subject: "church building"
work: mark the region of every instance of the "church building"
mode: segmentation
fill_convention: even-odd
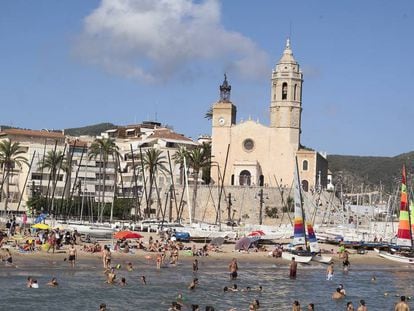
[[[316,151],[302,146],[300,138],[301,130],[302,94],[303,76],[298,63],[295,59],[288,39],[282,56],[272,72],[271,83],[270,118],[270,126],[264,125],[252,120],[236,123],[237,107],[230,99],[231,87],[228,82],[226,75],[223,83],[220,87],[220,99],[212,106],[212,162],[211,175],[213,182],[220,186],[223,181],[224,186],[266,186],[291,188],[294,174],[295,155],[298,161],[299,172],[302,183],[302,188],[307,191],[326,186],[328,166],[326,157]]]

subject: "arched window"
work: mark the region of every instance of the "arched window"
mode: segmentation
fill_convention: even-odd
[[[282,100],[286,100],[287,99],[288,85],[285,81],[282,85]]]
[[[293,96],[294,94],[294,100],[296,100],[297,86],[297,84],[295,84],[294,87],[294,91]]]
[[[303,165],[302,169],[303,171],[307,171],[308,169],[308,161],[306,160],[303,161]]]
[[[263,187],[264,185],[264,175],[260,175],[259,178],[259,186]]]
[[[308,192],[309,184],[307,180],[302,180],[302,187],[303,191]]]
[[[251,184],[251,174],[248,170],[244,170],[240,173],[239,178],[239,185],[242,186],[250,186]]]

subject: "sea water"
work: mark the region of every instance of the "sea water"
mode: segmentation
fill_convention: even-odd
[[[117,280],[124,276],[128,284],[124,287],[105,284],[105,279],[100,261],[96,260],[80,261],[75,269],[70,268],[68,262],[47,260],[46,262],[34,261],[17,262],[18,268],[6,267],[0,264],[0,310],[98,310],[100,303],[106,303],[110,310],[167,310],[180,292],[184,297],[184,302],[188,304],[199,304],[202,310],[209,304],[217,310],[228,310],[233,307],[239,310],[248,310],[249,303],[255,299],[259,299],[261,310],[291,310],[293,301],[298,300],[305,311],[308,303],[315,303],[315,310],[345,310],[346,302],[351,300],[357,307],[359,299],[364,299],[369,310],[393,310],[395,302],[399,300],[400,295],[412,296],[414,292],[414,270],[407,266],[399,268],[392,267],[363,265],[352,266],[348,274],[344,274],[337,265],[333,280],[328,282],[325,276],[326,266],[316,263],[298,266],[297,279],[291,280],[288,276],[288,262],[277,259],[274,264],[264,263],[250,263],[242,258],[239,262],[239,276],[236,281],[230,281],[227,269],[228,261],[199,257],[199,271],[195,276],[192,271],[192,260],[182,261],[176,266],[168,266],[157,270],[153,261],[138,260],[133,255],[129,260],[114,260],[122,266],[117,272]],[[230,287],[237,283],[239,290],[248,286],[252,288],[263,287],[263,292],[223,292],[224,285]],[[334,301],[330,297],[341,282],[344,286],[348,295],[345,299]],[[38,280],[40,289],[25,288],[28,275]],[[199,286],[193,291],[186,289],[194,276],[199,279]],[[57,288],[51,288],[45,285],[52,277],[57,277],[59,284]],[[126,261],[132,262],[135,270],[128,272],[125,268]],[[146,275],[147,285],[141,284],[140,276]],[[410,306],[414,308],[414,303],[409,301]],[[371,280],[375,274],[376,282]]]

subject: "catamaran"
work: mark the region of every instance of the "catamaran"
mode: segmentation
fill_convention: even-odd
[[[303,207],[303,203],[301,189],[301,185],[299,176],[297,158],[296,162],[294,178],[294,236],[292,244],[294,246],[289,250],[282,252],[282,259],[291,260],[293,256],[296,262],[303,263],[308,263],[312,260],[323,263],[329,263],[332,258],[321,255],[316,236],[310,221],[306,222],[308,234],[306,236],[305,221],[305,212]]]
[[[413,224],[414,217],[413,213],[414,205],[413,201],[410,199],[410,206],[408,203],[408,196],[406,180],[406,172],[405,167],[403,164],[402,175],[401,189],[400,210],[399,225],[397,235],[396,247],[392,248],[388,251],[382,251],[378,249],[375,249],[379,256],[390,260],[402,263],[410,264],[414,264],[414,254],[412,234],[413,230],[414,222]]]

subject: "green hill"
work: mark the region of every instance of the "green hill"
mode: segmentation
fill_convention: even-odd
[[[393,157],[350,156],[340,155],[328,155],[329,168],[332,172],[334,176],[334,182],[337,184],[342,182],[345,192],[355,192],[360,191],[363,187],[365,191],[377,190],[381,183],[386,191],[392,191],[401,178],[401,173],[402,165],[405,164],[407,169],[407,173],[414,172],[414,151]],[[410,177],[407,179],[410,181]]]
[[[100,123],[98,124],[81,127],[75,128],[68,128],[64,130],[66,135],[76,136],[87,135],[94,136],[98,135],[107,130],[110,129],[116,128],[117,126],[111,123]]]

